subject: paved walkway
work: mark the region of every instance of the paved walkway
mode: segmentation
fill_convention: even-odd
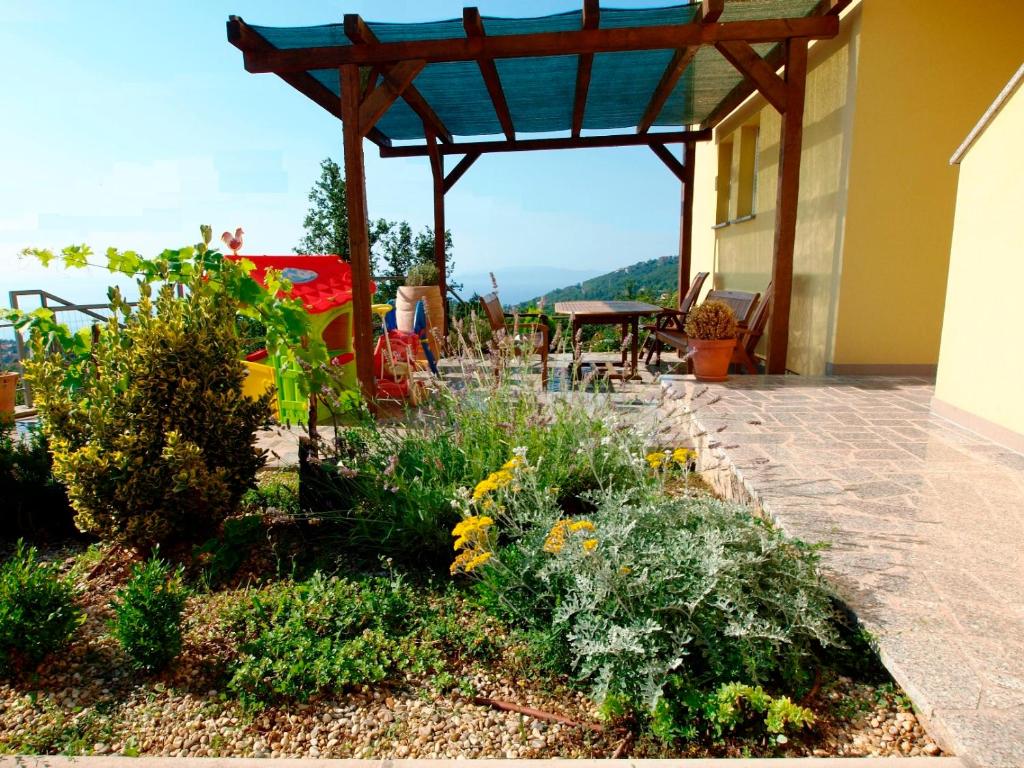
[[[706,447],[704,453],[714,484],[728,496],[758,505],[789,534],[811,542],[830,542],[822,561],[839,593],[877,640],[884,663],[916,703],[939,743],[974,764],[1003,768],[1024,766],[1024,458],[928,412],[933,389],[922,380],[879,378],[734,377],[729,383],[705,387],[683,377],[662,377],[669,397],[662,409],[681,419]]]

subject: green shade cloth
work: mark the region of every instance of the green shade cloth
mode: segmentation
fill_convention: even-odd
[[[578,56],[568,55],[495,60],[515,129],[518,134],[571,130]],[[647,50],[595,54],[583,125],[587,129],[619,129],[637,126],[674,51],[670,50]],[[413,83],[453,136],[499,135],[502,130],[483,79],[475,61],[428,63]],[[742,80],[741,76],[713,47],[703,46],[680,79],[654,123],[659,126],[684,126],[702,123]],[[599,28],[606,29],[691,23],[701,3],[692,3],[661,8],[630,10],[601,7]],[[273,46],[280,49],[351,45],[341,23],[318,26],[289,28],[251,26]],[[819,0],[728,0],[720,22],[803,17],[813,12]],[[367,23],[382,43],[466,38],[461,19],[419,23]],[[484,31],[491,36],[580,30],[582,26],[582,10],[553,15],[520,19],[483,17]],[[422,120],[399,98],[379,121],[376,129],[392,140],[424,139]],[[335,94],[340,96],[339,76],[336,69],[314,70],[309,73]],[[775,44],[754,45],[754,49],[764,57]]]

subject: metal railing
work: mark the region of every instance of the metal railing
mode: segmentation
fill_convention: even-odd
[[[78,304],[41,289],[9,291],[9,307],[29,312],[42,307],[53,312],[57,320],[75,332],[110,320],[110,307],[105,303]],[[30,350],[23,335],[9,323],[0,323],[0,335],[7,336],[8,329],[14,340],[16,357],[12,360],[6,351],[2,350],[2,361],[5,365],[15,362],[19,368],[24,369],[24,362],[30,355]],[[28,407],[32,407],[32,395],[31,388],[22,376],[18,383],[20,403]],[[133,307],[137,302],[129,302]]]

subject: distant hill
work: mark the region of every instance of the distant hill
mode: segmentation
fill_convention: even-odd
[[[677,290],[678,270],[678,256],[667,256],[641,262],[558,289],[543,294],[547,307],[551,307],[558,301],[591,299],[643,298],[657,300]],[[536,297],[527,303],[536,303],[540,297]]]

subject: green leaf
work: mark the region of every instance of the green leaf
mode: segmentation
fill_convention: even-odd
[[[91,248],[87,245],[83,244],[81,245],[72,245],[65,247],[62,251],[62,255],[66,268],[82,268],[88,265],[87,258],[93,254]]]

